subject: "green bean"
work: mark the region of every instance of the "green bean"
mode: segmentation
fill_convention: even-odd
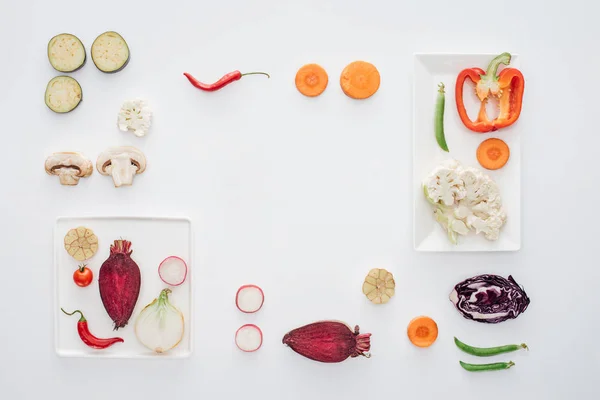
[[[444,120],[445,98],[444,84],[441,83],[437,86],[439,87],[438,92],[435,111],[435,133],[436,139],[438,144],[444,151],[449,152],[447,144],[445,139],[444,128]]]
[[[528,350],[528,346],[524,343],[519,345],[515,344],[501,346],[488,348],[481,348],[470,346],[462,342],[455,337],[454,336],[454,340],[457,347],[463,351],[469,354],[482,357],[494,356],[499,354],[511,352],[521,349],[525,349]]]
[[[507,362],[502,362],[487,364],[472,364],[466,363],[459,361],[461,366],[466,370],[472,372],[478,372],[498,370],[502,370],[507,369],[515,365],[515,363],[511,361]]]

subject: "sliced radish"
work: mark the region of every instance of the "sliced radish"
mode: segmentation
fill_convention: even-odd
[[[261,347],[263,339],[263,334],[259,327],[253,324],[247,324],[242,326],[236,331],[235,340],[237,347],[241,350],[245,352],[253,352],[257,350]]]
[[[182,284],[185,280],[187,275],[187,266],[184,260],[179,257],[175,256],[170,256],[163,260],[159,266],[158,271],[160,277],[162,281],[169,285],[173,286],[177,286]]]
[[[245,313],[254,313],[261,309],[264,302],[264,294],[261,288],[255,285],[242,285],[238,290],[236,294],[236,305],[239,310]]]

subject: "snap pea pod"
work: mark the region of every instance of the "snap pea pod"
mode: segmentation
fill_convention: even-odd
[[[489,371],[509,369],[511,367],[515,365],[515,363],[511,361],[507,362],[502,362],[487,364],[472,364],[466,363],[459,361],[461,366],[466,370],[472,372],[478,372]]]
[[[445,93],[444,89],[445,87],[443,83],[441,83],[437,86],[439,87],[438,92],[435,111],[435,132],[436,140],[441,149],[447,152],[449,152],[445,137],[444,128],[444,121],[445,99]]]
[[[462,342],[455,337],[454,338],[455,343],[458,348],[467,353],[476,356],[485,357],[492,356],[504,353],[512,352],[520,349],[524,349],[528,350],[528,346],[524,343],[518,345],[514,344],[487,348],[482,348],[470,346]]]

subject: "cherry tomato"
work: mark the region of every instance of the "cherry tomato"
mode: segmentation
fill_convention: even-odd
[[[85,265],[81,265],[74,273],[73,275],[73,279],[76,284],[81,287],[85,287],[87,286],[92,282],[93,278],[93,274],[91,270]]]

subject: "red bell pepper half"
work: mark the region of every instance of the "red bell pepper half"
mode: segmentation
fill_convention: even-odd
[[[491,60],[486,72],[476,67],[462,70],[456,79],[455,98],[459,115],[464,125],[469,129],[476,132],[483,133],[497,130],[511,125],[519,118],[522,106],[522,101],[524,89],[524,77],[518,69],[512,68],[505,68],[497,75],[500,64],[509,65],[512,56],[508,53],[504,53]],[[476,84],[476,93],[481,103],[476,121],[471,120],[467,114],[463,99],[464,84],[467,78]],[[486,105],[490,96],[496,96],[499,100],[500,112],[497,118],[493,120],[488,119],[486,111]]]

